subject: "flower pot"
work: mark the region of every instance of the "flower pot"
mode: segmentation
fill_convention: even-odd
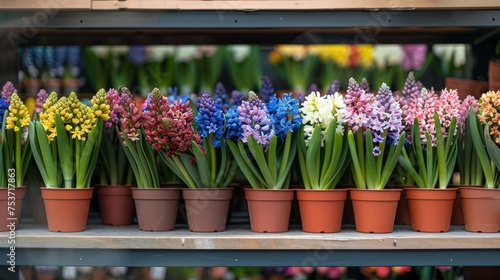
[[[68,79],[64,79],[63,82],[63,93],[65,94],[69,94],[72,92],[78,92],[80,84],[80,83],[79,79],[74,78],[70,78]]]
[[[23,84],[26,96],[29,97],[36,97],[41,87],[41,80],[39,79],[29,79],[24,81],[23,80]]]
[[[349,191],[351,199],[352,199],[355,219],[356,231],[366,233],[389,233],[393,231],[397,206],[402,190],[400,189],[383,189],[379,190],[365,189],[352,189]]]
[[[470,80],[452,77],[445,77],[445,85],[448,90],[453,89],[457,89],[459,96],[462,101],[466,96],[471,95],[478,99],[480,98],[482,94],[488,91],[488,83],[483,81]]]
[[[463,187],[459,189],[462,202],[463,214],[465,225],[465,230],[475,232],[487,232],[491,233],[500,231],[500,228],[498,222],[500,218],[500,189],[472,188]]]
[[[289,222],[291,210],[291,206],[294,196],[294,190],[286,189],[281,189],[277,190],[271,189],[257,189],[245,188],[245,196],[247,201],[250,221],[252,231],[257,232],[270,232],[268,233],[284,232],[288,231]]]
[[[232,198],[233,188],[215,188],[213,189],[183,189],[182,194],[185,201],[187,218],[189,230],[196,232],[219,232],[225,230],[230,204]]]
[[[411,225],[411,221],[408,206],[408,202],[406,196],[406,189],[411,188],[418,188],[417,186],[405,185],[395,185],[397,186],[393,186],[393,188],[400,189],[402,189],[400,200],[399,200],[397,208],[395,220],[395,224],[400,225]]]
[[[20,187],[14,188],[13,189],[3,188],[0,189],[0,219],[2,222],[0,227],[0,231],[11,231],[16,229],[19,227],[22,205],[25,194],[27,188],[24,186]],[[14,227],[10,227],[13,223]]]
[[[56,232],[75,232],[84,231],[86,228],[90,203],[94,187],[78,189],[74,188],[48,188],[42,187],[41,190],[44,201],[47,217],[49,231]]]
[[[182,196],[179,200],[178,210],[175,224],[179,225],[183,225],[187,224],[187,216],[186,211],[185,202]],[[160,188],[180,189],[181,190],[187,188],[188,188],[186,184],[179,182],[161,182],[160,184]]]
[[[328,233],[339,232],[341,228],[344,204],[347,197],[347,189],[315,190],[307,190],[300,189],[296,190],[299,205],[303,231],[314,233]]]
[[[496,91],[500,90],[500,61],[492,60],[490,60],[489,63],[488,71],[489,89],[490,90]]]
[[[352,200],[351,200],[349,191],[348,190],[346,199],[344,204],[343,215],[342,220],[344,224],[355,224],[354,212],[353,209]],[[353,184],[337,184],[339,185],[335,188],[338,189],[345,189],[347,190],[352,189],[356,189],[355,185]]]
[[[52,91],[59,93],[61,89],[62,85],[62,80],[60,79],[55,78],[51,78],[44,81],[44,85],[46,92],[50,94]]]
[[[456,188],[442,189],[407,189],[406,194],[408,201],[412,226],[412,230],[423,232],[445,232],[449,231],[454,200],[455,200],[457,190]]]
[[[464,225],[464,219],[462,205],[461,199],[460,192],[459,190],[463,187],[467,187],[484,188],[484,185],[480,186],[476,186],[456,185],[458,189],[455,200],[453,206],[451,221],[452,226],[453,225]]]
[[[40,188],[38,187],[31,187],[27,188],[27,194],[29,198],[29,200],[31,204],[32,215],[35,223],[38,224],[47,224],[47,218],[44,203],[44,201],[42,197]]]
[[[180,198],[180,189],[169,189],[157,188],[153,189],[139,188],[132,188],[132,194],[135,204],[139,229],[145,231],[168,231],[174,229],[177,215],[177,211]]]
[[[131,189],[132,186],[128,185],[96,185],[96,190],[98,197],[100,213],[101,215],[103,224],[119,226],[124,225],[129,225],[133,223],[135,215],[135,207]]]

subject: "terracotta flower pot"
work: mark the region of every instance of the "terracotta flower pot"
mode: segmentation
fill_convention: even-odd
[[[456,197],[457,190],[456,188],[442,189],[426,189],[419,188],[415,189],[409,189],[405,192],[408,200],[410,214],[412,225],[412,230],[423,232],[445,232],[449,231],[450,227],[453,204]]]
[[[251,230],[255,232],[284,232],[288,231],[291,208],[292,201],[294,197],[294,190],[288,189],[282,189],[278,190],[270,189],[257,189],[245,188],[245,196],[248,204],[248,208],[251,227]]]
[[[42,187],[41,190],[44,201],[47,217],[49,231],[56,232],[75,232],[84,231],[86,228],[90,203],[94,187],[78,189],[74,188],[48,188]]]
[[[39,79],[30,79],[23,81],[24,90],[26,94],[26,96],[31,97],[36,97],[36,96],[39,91],[41,87],[41,80]]]
[[[355,185],[353,184],[337,184],[339,185],[335,188],[338,189],[344,189],[348,190],[346,199],[344,204],[343,215],[342,220],[344,224],[355,224],[355,220],[354,215],[352,200],[351,201],[349,189],[356,189]]]
[[[484,188],[484,185],[480,186],[455,185],[458,189],[455,200],[453,206],[453,208],[451,220],[451,225],[464,225],[464,220],[463,211],[460,192],[459,190],[463,187],[465,187]]]
[[[411,220],[408,207],[408,202],[406,196],[406,190],[409,188],[418,188],[418,186],[404,185],[398,185],[392,187],[398,189],[398,188],[402,189],[400,200],[399,200],[397,208],[395,220],[395,224],[400,225],[411,225]]]
[[[63,93],[68,94],[69,94],[72,92],[78,92],[80,84],[80,83],[79,79],[74,78],[70,78],[68,79],[64,79],[63,82]]]
[[[459,189],[460,194],[462,201],[463,212],[465,224],[465,228],[467,231],[478,232],[498,232],[500,229],[498,222],[500,218],[500,189],[472,188],[463,187]]]
[[[457,89],[459,96],[462,101],[466,96],[471,95],[478,99],[480,98],[482,94],[488,91],[488,83],[483,81],[471,80],[451,77],[447,77],[445,80],[445,85],[447,89]]]
[[[297,189],[296,191],[299,204],[303,231],[315,233],[328,233],[339,232],[341,228],[344,204],[347,196],[347,189],[315,190],[311,190]]]
[[[231,188],[216,188],[214,189],[183,189],[182,194],[185,201],[187,218],[189,230],[196,232],[219,232],[225,230],[229,208],[232,197],[233,189]]]
[[[4,188],[0,188],[0,220],[3,221],[0,226],[0,231],[9,231],[17,229],[19,227],[22,205],[25,194],[27,188],[24,186],[12,189]],[[11,228],[11,224],[15,225]]]
[[[44,87],[47,92],[49,94],[54,91],[58,93],[60,92],[63,82],[61,79],[53,78],[51,78],[44,81]]]
[[[139,229],[145,231],[168,231],[174,229],[177,215],[178,206],[181,195],[179,189],[171,189],[157,188],[153,189],[139,188],[131,188],[136,210]]]
[[[489,87],[490,90],[496,91],[500,90],[500,61],[490,60],[489,63],[488,71]]]
[[[135,207],[131,189],[134,186],[126,185],[96,185],[96,190],[98,197],[100,213],[101,215],[103,224],[119,226],[124,225],[129,225],[133,223],[135,215]]]
[[[402,190],[400,189],[384,189],[380,190],[362,189],[350,189],[349,193],[353,204],[356,228],[356,231],[366,233],[389,233],[393,231],[397,206]]]

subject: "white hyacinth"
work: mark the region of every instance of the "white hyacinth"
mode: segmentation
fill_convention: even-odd
[[[401,65],[403,59],[404,53],[401,45],[397,45],[387,44],[385,45],[381,44],[377,44],[374,49],[373,53],[373,57],[376,65],[378,69],[383,69],[388,66]]]
[[[304,127],[304,133],[306,145],[308,145],[312,136],[312,133],[315,125],[320,125],[322,129],[322,147],[325,133],[326,135],[326,130],[332,121],[336,118],[337,124],[336,130],[341,132],[343,135],[344,131],[343,126],[346,107],[343,96],[337,92],[333,95],[327,95],[321,96],[320,92],[316,91],[306,96],[304,101],[300,110]]]

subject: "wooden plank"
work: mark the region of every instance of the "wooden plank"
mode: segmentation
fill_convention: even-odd
[[[314,250],[394,250],[403,249],[407,250],[444,249],[500,249],[500,233],[474,233],[465,231],[459,226],[452,226],[451,232],[443,233],[421,233],[411,231],[410,226],[397,226],[394,232],[389,234],[366,234],[357,232],[350,226],[338,233],[326,234],[315,234],[305,233],[298,229],[293,229],[285,233],[268,234],[251,232],[246,226],[242,227],[231,226],[227,231],[216,233],[193,233],[184,228],[166,232],[141,232],[136,225],[119,227],[99,225],[88,225],[87,231],[75,233],[58,233],[50,232],[43,225],[23,225],[20,229],[16,230],[16,248],[23,248],[116,249],[189,249],[204,250],[208,249],[233,250]],[[8,232],[0,233],[0,248],[8,248]]]
[[[91,0],[52,0],[48,1],[44,0],[0,0],[0,10],[30,10],[49,9],[53,11],[56,10],[90,10],[91,6]]]
[[[283,0],[276,1],[272,0],[259,0],[261,1],[249,0],[238,1],[232,0],[201,1],[185,0],[129,0],[125,1],[115,0],[93,0],[91,9],[98,10],[135,9],[198,10],[321,10],[325,9],[334,10],[339,10],[390,9],[400,9],[404,10],[423,9],[494,9],[500,7],[500,2],[496,0],[476,0],[478,1],[464,0],[447,1],[441,0],[421,0],[417,1],[397,0],[362,0],[340,1],[315,0],[311,1]]]

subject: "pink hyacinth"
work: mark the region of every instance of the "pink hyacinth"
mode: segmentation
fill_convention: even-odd
[[[418,69],[420,69],[423,65],[426,59],[427,47],[426,45],[422,44],[407,44],[402,46],[404,54],[403,61],[403,65],[402,65],[404,70],[407,71]]]
[[[473,110],[476,114],[479,112],[479,108],[478,101],[474,96],[469,95],[463,100],[462,101],[462,105],[460,109],[460,113],[461,119],[460,118],[461,124],[461,132],[463,135],[465,127],[466,119],[469,113],[470,108],[472,105]]]
[[[119,108],[121,105],[121,99],[122,99],[117,90],[112,88],[108,90],[106,94],[108,102],[110,105],[110,118],[105,121],[105,127],[107,128],[111,128],[119,123]]]
[[[120,105],[117,109],[119,114],[121,117],[119,120],[120,137],[124,137],[125,134],[132,142],[139,140],[139,132],[141,128],[141,119],[140,110],[138,109],[131,93],[126,87],[122,87],[121,92],[121,101]]]
[[[17,89],[15,87],[12,82],[8,81],[7,81],[5,85],[3,86],[2,93],[2,97],[5,98],[9,103],[10,99],[10,98],[13,93],[17,93]]]

